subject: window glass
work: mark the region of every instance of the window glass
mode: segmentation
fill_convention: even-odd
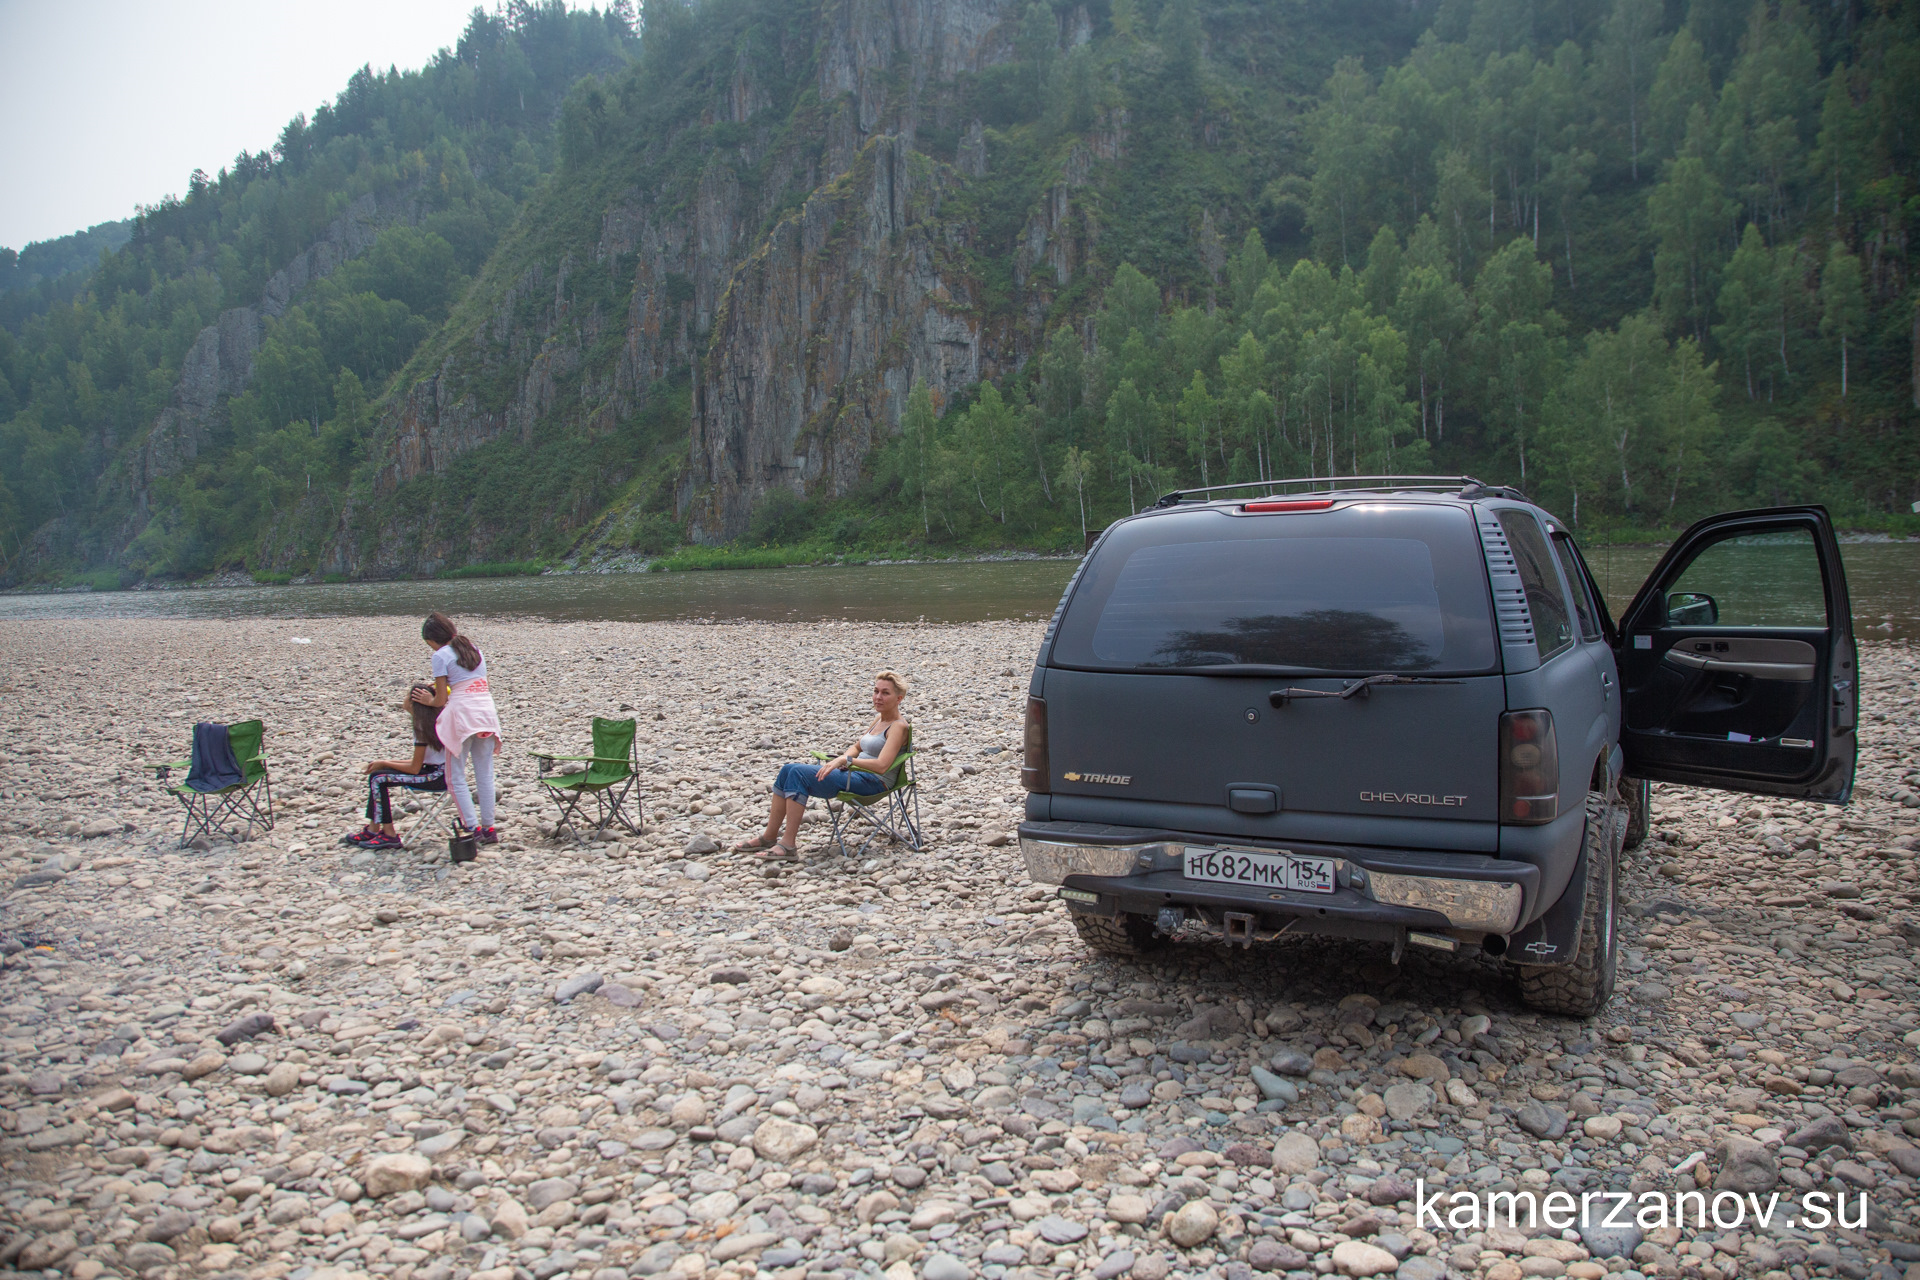
[[[1059,665],[1097,669],[1208,669],[1254,666],[1343,674],[1397,671],[1475,673],[1493,669],[1497,653],[1482,555],[1466,512],[1411,504],[1356,504],[1325,512],[1255,515],[1211,508],[1144,517],[1116,528],[1085,572],[1064,615],[1053,655]]]
[[[1601,634],[1596,608],[1570,538],[1565,535],[1556,535],[1553,539],[1553,547],[1570,590],[1582,637],[1590,641],[1600,638]]]
[[[1697,554],[1665,593],[1676,625],[1705,625],[1713,613],[1712,625],[1766,627],[1826,627],[1827,621],[1824,587],[1818,553],[1810,529],[1795,529],[1778,533],[1726,539],[1712,544]],[[1674,596],[1683,593],[1711,598],[1711,614],[1696,600],[1674,604]]]
[[[1506,509],[1497,514],[1514,553],[1533,624],[1538,652],[1543,659],[1570,644],[1574,638],[1571,617],[1545,538],[1535,518],[1524,510]]]

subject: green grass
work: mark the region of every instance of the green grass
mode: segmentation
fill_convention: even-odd
[[[842,558],[818,543],[789,547],[763,547],[749,548],[686,546],[651,562],[648,567],[650,572],[682,572],[686,571],[775,568],[837,562]]]
[[[60,584],[66,588],[88,588],[97,592],[123,590],[131,580],[118,568],[98,568],[68,575]]]
[[[533,576],[543,573],[549,565],[541,561],[504,561],[475,564],[443,571],[436,576],[441,579],[494,578]]]

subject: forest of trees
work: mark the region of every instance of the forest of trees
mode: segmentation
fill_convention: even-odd
[[[895,436],[869,457],[866,487],[842,498],[773,493],[756,514],[747,543],[844,551],[1063,548],[1173,488],[1267,477],[1434,471],[1520,485],[1585,530],[1654,537],[1714,508],[1825,501],[1850,528],[1920,533],[1920,311],[1910,269],[1920,200],[1920,6],[1885,0],[1327,0],[1026,0],[1004,45],[1011,58],[962,77],[922,111],[913,146],[957,170],[964,129],[983,123],[985,171],[946,178],[935,235],[1002,373],[943,402],[916,386]],[[517,0],[476,13],[455,45],[418,72],[361,70],[334,102],[290,123],[277,142],[139,213],[127,243],[60,277],[0,288],[0,580],[28,561],[36,574],[190,578],[287,554],[370,488],[383,413],[451,344],[474,280],[513,280],[522,263],[578,263],[567,283],[584,305],[624,314],[631,265],[589,260],[607,200],[636,183],[678,202],[723,168],[747,189],[826,153],[829,117],[808,52],[819,16],[776,0],[655,0],[570,12],[561,0]],[[523,482],[489,509],[496,528],[444,527],[507,558],[551,558],[596,522],[648,555],[685,536],[671,509],[691,370],[679,369],[648,412],[578,452],[584,426],[556,420],[539,450],[498,440],[463,457],[433,510],[458,513],[478,474]],[[134,498],[138,443],[172,393],[185,352],[223,309],[256,303],[267,280],[364,194],[409,204],[373,245],[268,322],[249,386],[223,405],[212,447]],[[1020,256],[1072,157],[1093,155],[1059,232],[1081,247],[1070,281]],[[727,93],[745,67],[781,106],[749,126],[726,119]],[[653,469],[645,510],[599,512],[639,466]],[[525,372],[517,355],[484,370],[495,408]]]
[[[298,494],[341,498],[375,424],[373,406],[391,376],[437,327],[556,159],[554,122],[565,91],[585,73],[621,65],[633,40],[631,5],[570,13],[561,0],[517,1],[498,13],[476,9],[458,43],[417,72],[360,70],[334,102],[290,121],[271,150],[242,154],[216,175],[192,174],[185,194],[141,209],[124,248],[104,254],[80,287],[55,281],[0,296],[19,313],[0,329],[0,568],[56,517],[74,516],[72,558],[94,566],[116,560],[127,576],[194,576],[211,570]],[[294,306],[268,323],[250,386],[227,405],[221,434],[195,464],[154,487],[154,517],[125,550],[113,544],[129,517],[128,441],[137,441],[169,399],[185,353],[224,309],[256,303],[271,274],[316,240],[349,203],[367,193],[415,203],[417,219],[384,231],[373,248],[299,295]]]
[[[1097,308],[1057,328],[1020,375],[946,406],[916,388],[882,477],[899,486],[921,535],[934,542],[1039,539],[1064,543],[1181,486],[1287,476],[1460,471],[1523,487],[1582,526],[1659,531],[1723,507],[1824,500],[1856,526],[1920,530],[1908,507],[1920,494],[1920,319],[1909,269],[1909,238],[1920,209],[1920,19],[1912,6],[1693,3],[1679,22],[1660,0],[1448,3],[1410,57],[1377,73],[1343,59],[1304,122],[1305,174],[1277,176],[1262,198],[1268,221],[1196,286],[1118,265]],[[1115,41],[1102,56],[1115,61],[1144,56],[1130,41]]]
[[[47,241],[30,243],[20,250],[0,246],[0,327],[17,330],[28,317],[43,313],[58,301],[69,301],[80,293],[91,270],[99,263],[102,255],[118,249],[130,239],[131,222],[111,221]]]

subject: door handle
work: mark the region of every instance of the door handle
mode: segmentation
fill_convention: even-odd
[[[1600,679],[1603,693],[1603,700],[1609,700],[1612,694],[1614,683],[1612,676],[1602,671]]]

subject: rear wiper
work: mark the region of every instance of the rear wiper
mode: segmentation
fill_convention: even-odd
[[[1291,700],[1297,698],[1335,698],[1346,700],[1357,696],[1363,698],[1370,696],[1371,687],[1378,685],[1452,685],[1462,683],[1455,679],[1408,676],[1392,673],[1381,673],[1349,681],[1338,691],[1293,687],[1274,691],[1269,694],[1269,705],[1277,709],[1283,707]]]

